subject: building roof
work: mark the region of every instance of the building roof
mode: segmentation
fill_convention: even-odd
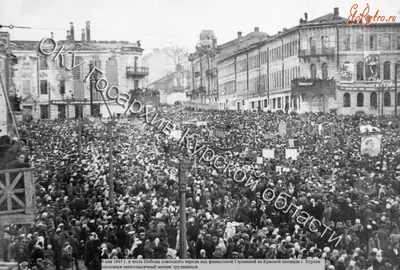
[[[61,44],[65,46],[64,50],[85,51],[90,51],[113,50],[121,49],[122,47],[126,47],[134,51],[142,52],[144,49],[138,46],[137,43],[133,43],[126,41],[74,41],[60,40],[56,42],[59,48]],[[34,51],[38,50],[38,48],[40,41],[11,40],[10,42],[10,46],[12,50],[23,50]]]
[[[218,46],[219,54],[219,61],[222,61],[227,59],[234,55],[235,53],[251,46],[258,43],[266,40],[270,37],[267,33],[261,32],[252,32],[240,38],[239,37],[233,40]]]
[[[339,23],[346,23],[346,19],[342,17],[332,14],[334,13],[331,13],[324,15],[310,21],[304,22],[300,24],[303,25],[307,25],[305,26],[312,25],[324,24]]]

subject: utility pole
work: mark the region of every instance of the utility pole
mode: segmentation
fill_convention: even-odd
[[[114,122],[114,117],[112,117],[110,123],[108,123],[108,127],[109,145],[109,186],[110,190],[109,192],[110,206],[113,207],[114,207],[114,185],[113,172],[114,174],[113,165],[113,146],[112,129]]]
[[[180,203],[179,201],[180,209],[180,224],[179,241],[180,259],[187,259],[187,237],[186,228],[187,230],[186,223],[186,174],[189,163],[182,160],[179,164],[179,185]]]
[[[396,63],[395,64],[395,115],[397,118],[397,108],[398,104],[397,89],[397,81],[398,71],[398,67],[400,63],[398,62]]]
[[[78,153],[79,157],[81,156],[82,152],[82,120],[81,115],[82,111],[82,106],[80,103],[79,107],[78,118]]]

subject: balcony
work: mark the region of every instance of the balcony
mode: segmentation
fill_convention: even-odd
[[[143,67],[126,67],[126,76],[129,77],[141,78],[145,77],[149,75],[149,68]]]
[[[209,77],[216,77],[217,75],[217,69],[215,68],[211,68],[213,69],[207,69],[206,72],[206,76]]]
[[[293,96],[294,95],[300,94],[313,95],[320,94],[324,94],[328,96],[335,95],[336,86],[336,82],[333,78],[331,79],[319,79],[303,78],[300,78],[292,80],[291,87]]]
[[[328,59],[332,57],[332,59],[335,54],[335,48],[333,47],[329,47],[319,48],[313,47],[310,49],[304,49],[299,51],[299,58],[303,58],[305,60],[312,58],[314,58],[327,57]]]

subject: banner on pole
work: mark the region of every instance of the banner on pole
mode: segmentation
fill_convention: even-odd
[[[263,149],[262,152],[262,157],[269,159],[274,159],[275,157],[275,150],[273,149]]]
[[[371,156],[372,157],[377,156],[380,154],[381,150],[381,145],[382,135],[377,135],[373,136],[361,137],[361,154],[364,155],[366,154]]]

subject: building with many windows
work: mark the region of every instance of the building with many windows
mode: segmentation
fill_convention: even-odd
[[[138,44],[125,41],[91,41],[90,36],[90,22],[87,22],[86,29],[82,29],[82,40],[74,40],[73,23],[67,35],[67,39],[58,41],[54,44],[55,40],[48,38],[39,49],[40,41],[10,41],[10,47],[17,60],[13,67],[13,82],[16,94],[22,98],[21,106],[24,114],[29,114],[33,117],[42,119],[51,118],[70,118],[89,115],[96,116],[100,114],[104,116],[109,115],[103,99],[96,89],[96,79],[105,78],[108,83],[108,87],[114,86],[110,92],[110,96],[117,96],[117,91],[128,93],[132,90],[142,88],[143,79],[149,74],[149,70],[141,65],[143,48]],[[117,113],[124,113],[124,108],[105,97],[112,112]],[[91,72],[94,67],[100,69],[103,73]],[[99,83],[98,88],[106,86]]]
[[[150,89],[158,90],[160,93],[160,103],[165,104],[173,105],[177,102],[181,102],[183,103],[189,101],[187,93],[190,89],[190,81],[191,83],[190,75],[190,71],[186,69],[182,65],[178,65],[175,70],[175,71],[170,73],[153,83],[149,85]]]
[[[237,39],[228,42],[229,46],[218,46],[217,55],[218,89],[217,96],[220,109],[251,110],[278,110],[302,112],[334,112],[345,114],[361,112],[369,114],[384,114],[393,113],[396,93],[395,84],[396,68],[400,71],[400,23],[392,22],[348,25],[345,18],[339,16],[339,9],[334,7],[333,12],[309,21],[306,12],[299,24],[289,29],[285,28],[273,36],[263,35],[243,43],[240,34]],[[193,90],[197,87],[193,79]],[[192,60],[192,68],[196,68]]]

